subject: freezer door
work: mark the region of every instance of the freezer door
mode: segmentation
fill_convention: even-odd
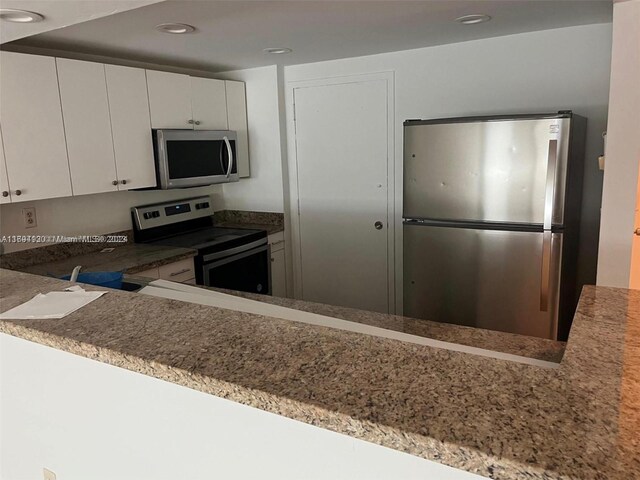
[[[562,233],[487,230],[414,225],[404,225],[404,316],[547,338],[556,338]]]
[[[404,126],[404,159],[403,218],[440,219],[543,224],[545,213],[545,201],[552,203],[546,209],[552,209],[552,223],[563,225],[564,190],[568,158],[570,118],[549,118],[543,119],[484,121]],[[547,176],[548,165],[555,166]],[[556,152],[550,152],[552,146]]]

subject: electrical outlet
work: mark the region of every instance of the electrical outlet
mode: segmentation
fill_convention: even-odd
[[[37,226],[36,212],[35,207],[30,207],[28,208],[24,208],[22,209],[24,228],[32,228]]]
[[[45,468],[43,468],[43,479],[46,480],[56,480],[56,474],[53,472]]]

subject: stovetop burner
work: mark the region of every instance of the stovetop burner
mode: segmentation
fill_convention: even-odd
[[[260,238],[266,236],[266,232],[261,230],[218,227],[207,227],[202,229],[185,233],[179,233],[171,236],[150,241],[150,244],[172,246],[186,248],[192,248],[200,250],[208,249],[217,249],[214,247],[232,247],[240,240],[245,244],[245,240],[250,241],[252,236]]]

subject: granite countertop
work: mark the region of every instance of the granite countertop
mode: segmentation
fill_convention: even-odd
[[[42,263],[37,263],[16,268],[21,271],[41,275],[51,275],[58,276],[69,275],[76,265],[82,265],[82,272],[101,271],[120,271],[132,274],[195,256],[198,252],[193,249],[130,243],[114,247],[112,251],[108,252],[95,251]]]
[[[215,213],[214,216],[215,225],[220,227],[253,229],[266,230],[268,234],[284,231],[284,214],[280,213],[231,210],[224,210]]]
[[[551,369],[267,317],[114,290],[62,320],[0,320],[0,331],[5,333],[178,384],[495,479],[632,479],[640,476],[640,292],[607,288],[585,287],[560,367]],[[63,289],[68,282],[0,269],[1,311],[17,306],[39,292]]]
[[[268,235],[279,232],[284,231],[284,226],[276,224],[255,223],[239,222],[226,221],[216,222],[215,226],[220,227],[232,228],[249,229],[266,230]]]

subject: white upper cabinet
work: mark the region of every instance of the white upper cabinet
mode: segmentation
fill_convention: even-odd
[[[117,174],[119,183],[118,189],[123,190],[156,186],[156,180],[147,89],[147,84],[145,70],[136,68],[111,65],[105,65],[107,87]]]
[[[117,191],[118,185],[115,163],[104,64],[58,58],[57,63],[60,92],[67,145],[72,186],[74,195]]]
[[[150,104],[151,124],[153,129],[193,129],[193,122],[191,98],[191,86],[190,77],[186,75],[151,70],[147,70],[148,99]]]
[[[237,132],[237,140],[236,151],[239,177],[250,177],[249,156],[248,129],[245,86],[244,82],[234,81],[225,81],[226,91],[228,122],[228,129]]]
[[[4,152],[2,137],[2,132],[0,128],[0,203],[10,203],[11,201],[10,188],[8,180]]]
[[[7,173],[11,187],[11,198],[14,202],[66,196],[71,196],[72,192],[57,77],[55,58],[6,52],[0,52],[1,67],[0,76],[0,118],[2,129]]]
[[[191,97],[194,126],[195,130],[228,130],[225,82],[222,80],[194,77],[190,77],[191,83]]]

